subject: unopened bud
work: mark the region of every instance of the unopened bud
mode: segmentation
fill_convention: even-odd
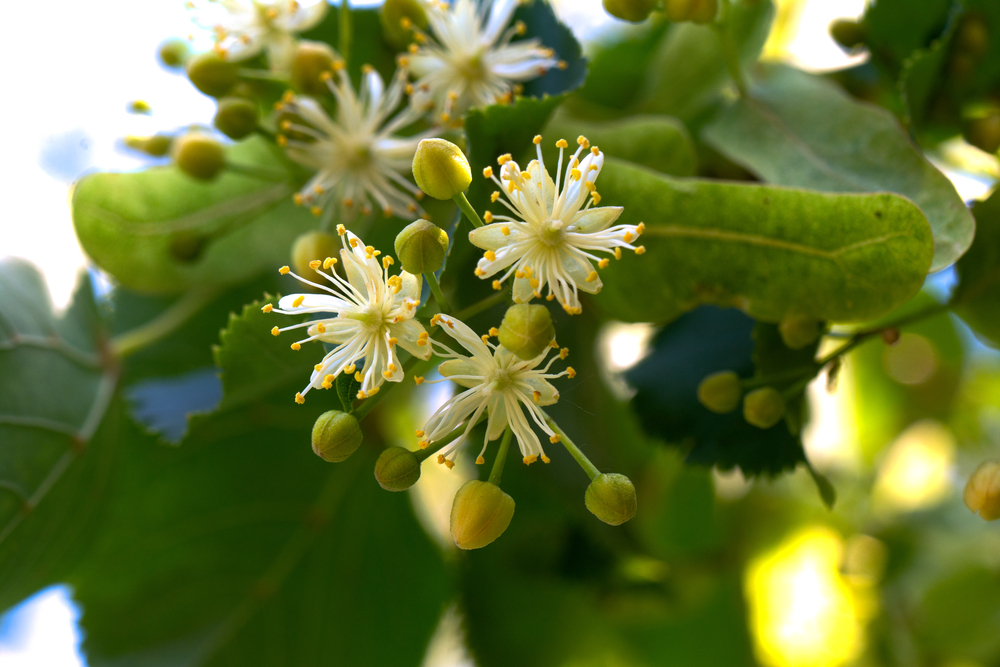
[[[418,186],[427,195],[440,200],[449,200],[468,189],[472,179],[471,168],[465,155],[457,145],[440,138],[431,138],[420,141],[414,156],[412,164],[413,175]]]
[[[180,263],[192,263],[201,257],[210,240],[208,236],[191,230],[181,230],[171,235],[169,242],[169,251],[171,256]]]
[[[484,547],[496,540],[507,529],[513,516],[515,508],[515,501],[494,484],[477,480],[469,480],[460,488],[455,497],[451,513],[450,525],[453,538],[459,548],[470,550]]]
[[[382,452],[375,465],[375,477],[382,488],[389,491],[403,491],[408,489],[419,480],[421,472],[421,464],[412,451],[399,447],[390,447]]]
[[[633,518],[637,509],[637,500],[634,486],[627,476],[616,473],[603,473],[594,478],[588,487],[585,494],[585,504],[588,510],[605,523],[615,526],[620,525]]]
[[[786,407],[785,401],[779,392],[772,387],[763,387],[750,392],[744,397],[743,406],[743,414],[746,421],[752,425],[764,429],[770,428],[779,422],[785,413]]]
[[[709,23],[715,20],[718,9],[718,0],[664,0],[663,4],[665,12],[669,20],[675,22],[683,22],[688,21],[701,24]]]
[[[697,393],[699,402],[705,407],[715,413],[724,414],[731,412],[738,407],[743,396],[743,391],[739,377],[734,371],[723,371],[706,376],[698,386]]]
[[[964,502],[973,513],[978,513],[985,521],[992,521],[1000,519],[1000,461],[990,460],[980,464],[970,477],[964,492]]]
[[[830,33],[833,38],[840,46],[849,51],[853,50],[864,45],[866,38],[866,31],[863,25],[856,21],[848,20],[836,20],[830,27]]]
[[[315,260],[323,261],[328,257],[336,257],[342,246],[337,236],[322,231],[314,231],[303,234],[296,238],[292,246],[291,255],[291,264],[295,273],[307,279],[315,278],[315,271],[309,264]]]
[[[196,179],[203,180],[211,180],[218,176],[225,165],[225,157],[222,144],[213,138],[202,133],[192,132],[177,138],[173,143],[171,151],[175,163],[183,172]]]
[[[802,349],[816,342],[821,334],[820,324],[816,319],[799,316],[787,316],[779,323],[778,330],[783,342],[789,348],[793,350]]]
[[[228,137],[235,140],[239,140],[249,135],[258,127],[259,109],[256,103],[242,97],[225,97],[218,100],[218,109],[214,119],[214,126]]]
[[[900,339],[900,332],[898,328],[890,327],[882,330],[881,335],[884,343],[889,346],[892,346],[898,343]]]
[[[419,0],[385,0],[380,10],[379,15],[385,36],[390,43],[397,48],[401,49],[407,46],[413,39],[413,27],[424,29],[429,25],[426,13]]]
[[[190,50],[188,44],[183,40],[175,38],[171,38],[163,42],[158,49],[158,55],[162,64],[168,68],[177,69],[181,68],[185,63],[190,55]]]
[[[304,40],[299,42],[296,48],[291,67],[291,81],[296,88],[307,95],[317,96],[330,91],[323,77],[324,73],[330,72],[338,59],[337,55],[329,45],[323,42],[317,42]]]
[[[237,64],[224,60],[216,51],[209,51],[193,57],[187,62],[186,70],[188,77],[196,88],[201,92],[212,97],[221,97],[226,95],[239,81]]]
[[[345,460],[358,449],[362,441],[363,437],[358,420],[352,415],[336,410],[331,410],[324,413],[316,420],[312,432],[312,447],[314,452],[323,459],[330,462],[340,462]]]
[[[619,19],[632,22],[642,22],[648,17],[657,4],[657,0],[603,0],[603,6],[606,12],[612,16]]]
[[[499,338],[501,345],[521,359],[530,360],[543,353],[556,336],[550,313],[547,307],[535,304],[517,304],[508,308],[499,329]]]
[[[449,244],[449,238],[447,232],[426,220],[418,219],[404,228],[396,237],[394,244],[395,252],[404,270],[415,275],[423,273],[434,273],[442,267]]]
[[[966,121],[963,133],[964,137],[968,143],[988,153],[996,153],[1000,148],[1000,111],[995,110],[988,113]]]
[[[125,137],[124,142],[127,147],[134,150],[139,151],[151,156],[160,157],[167,155],[170,150],[173,140],[172,135],[161,134],[157,134],[149,137],[143,137],[129,136]]]

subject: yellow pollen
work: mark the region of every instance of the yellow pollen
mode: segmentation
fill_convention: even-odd
[[[551,301],[555,299],[555,295],[551,293],[545,297],[547,301]]]
[[[323,263],[323,268],[328,269],[337,263],[338,259],[331,257],[327,257]]]
[[[499,156],[497,161],[500,166],[504,165],[512,160],[512,156],[509,154],[506,154]]]
[[[284,266],[279,269],[279,274],[284,275],[288,274],[290,272],[290,268],[288,266]]]
[[[293,302],[292,306],[295,308],[299,307],[303,302],[305,297],[303,296],[305,295],[299,295]]]
[[[302,205],[304,200],[302,195],[299,193],[295,193],[293,196],[293,202],[296,206],[300,206]]]
[[[636,235],[641,235],[645,230],[645,226],[644,222],[640,222],[638,226],[637,224],[636,231]]]
[[[422,449],[426,449],[429,445],[429,443],[427,440],[423,440],[419,442],[418,443],[418,447]]]
[[[561,348],[559,354],[560,359],[564,360],[568,357],[569,353],[569,349],[567,348]]]
[[[424,381],[424,377],[420,376],[415,376],[414,379],[416,385],[421,385]]]
[[[294,351],[298,351],[301,349],[301,345],[297,342],[296,343],[292,343],[290,347]]]
[[[504,236],[508,236],[510,235],[510,231],[509,226],[505,225],[501,227],[501,232]]]
[[[495,280],[492,282],[492,286],[494,290],[498,290],[502,289],[502,286],[499,280]]]
[[[365,399],[369,397],[369,393],[368,395],[364,390],[359,390],[356,395],[357,400],[358,399]]]
[[[321,207],[317,206],[314,206],[310,208],[310,212],[315,216],[317,217],[321,215],[322,211]]]
[[[553,434],[549,439],[550,443],[555,444],[559,443],[561,440],[561,436],[557,434]]]
[[[354,378],[358,383],[363,382],[363,377],[360,371],[359,371],[355,373]]]
[[[445,466],[449,469],[453,468],[455,464],[454,461],[446,459],[444,462]]]
[[[610,260],[606,258],[602,258],[598,263],[598,267],[601,269],[607,268],[606,267],[610,264]]]
[[[346,232],[346,227],[342,224],[338,224],[336,228],[338,235],[339,235],[343,236]]]
[[[535,145],[539,145],[542,141],[542,137],[541,135],[537,135],[533,138],[533,142]]]
[[[623,236],[623,240],[627,243],[632,241],[634,237],[632,233],[628,231],[626,231]]]
[[[386,379],[390,379],[393,377],[393,373],[391,371],[387,370],[383,371],[383,375]]]
[[[535,403],[539,402],[541,398],[541,394],[540,392],[536,390],[537,391],[533,391],[533,399]]]
[[[498,337],[499,336],[499,332],[498,328],[494,327],[491,327],[488,332],[490,336],[494,337]]]
[[[544,454],[541,455],[541,461],[542,459],[543,463],[548,464],[551,462],[551,459]]]
[[[322,334],[326,332],[326,328],[324,324],[321,322],[317,324],[317,329],[318,333]]]
[[[418,429],[415,431],[415,435],[418,439],[422,439],[425,435],[425,431]]]
[[[328,374],[324,376],[323,381],[326,382],[332,382],[335,380],[335,376],[332,374]]]
[[[312,260],[309,264],[310,268],[314,270],[318,270],[322,264],[323,263],[319,260]]]
[[[636,255],[641,255],[645,253],[646,251],[645,247],[640,245],[636,247],[634,251]]]
[[[620,260],[622,256],[622,252],[620,247],[616,247],[614,250],[614,255],[616,260]]]
[[[268,313],[272,312],[273,308],[272,304],[265,304],[261,309],[263,313]]]
[[[539,279],[535,278],[533,278],[528,281],[533,290],[537,290],[539,287],[540,283]]]
[[[360,244],[357,238],[352,238],[350,239],[349,240],[349,245],[353,248],[357,248]]]
[[[593,282],[597,280],[598,276],[597,272],[595,271],[591,271],[586,278],[586,282]]]
[[[274,336],[278,336],[280,332],[280,329],[276,326],[271,329],[271,334]]]
[[[332,382],[326,381],[321,382],[321,387],[325,389],[331,389],[333,385]]]
[[[483,219],[485,223],[492,223],[494,219],[493,214],[489,211],[485,211],[484,214]]]
[[[589,145],[589,141],[585,136],[581,135],[577,138],[577,143],[584,148],[588,148],[590,144]]]
[[[389,347],[391,347],[398,343],[398,339],[394,337],[390,337],[387,342],[388,342]]]
[[[314,366],[314,370],[317,372],[321,372],[323,369],[323,364],[317,364]]]
[[[556,147],[563,149],[564,149],[568,147],[568,143],[565,139],[561,139],[556,142]]]
[[[596,190],[596,186],[594,182],[590,181],[586,181],[588,182],[585,182],[585,187],[588,191],[592,193]]]
[[[571,177],[575,180],[580,180],[581,178],[581,173],[578,168],[573,168],[571,171]]]
[[[368,393],[368,397],[369,397],[373,396],[379,392],[380,388],[381,387],[375,387],[371,389],[372,390]]]
[[[437,458],[437,462],[442,465],[446,460],[443,454],[439,454]]]
[[[484,253],[484,257],[489,261],[496,261],[496,257],[494,252],[492,250],[488,250]]]
[[[521,175],[522,178],[526,180],[530,180],[531,178],[530,172],[526,171],[522,171],[520,175]]]
[[[533,463],[537,461],[537,455],[530,455],[523,458],[523,461],[525,465],[530,465]]]
[[[491,195],[491,202],[494,203],[498,200],[500,196],[500,192],[498,191],[494,191]]]
[[[485,461],[484,457],[481,455],[477,457],[476,461],[475,461],[477,465],[482,465],[486,462]]]
[[[481,336],[481,338],[484,344],[488,343],[489,341],[489,336],[486,334],[485,334]]]
[[[345,366],[343,370],[344,374],[353,374],[356,370],[356,364],[352,364],[349,366]]]
[[[593,146],[591,149],[591,153],[595,156],[597,156],[600,154],[600,150],[597,146]]]
[[[474,270],[474,274],[479,277],[481,277],[485,275],[485,271],[482,269],[478,267],[477,266]]]
[[[596,191],[596,190],[592,192],[592,197],[593,203],[595,206],[599,204],[602,198],[600,194]]]
[[[575,378],[576,374],[576,370],[571,367],[567,367],[566,370],[567,376],[571,379]]]
[[[287,145],[287,138],[283,135],[278,135],[276,138],[276,143],[281,147],[286,147]]]
[[[295,398],[295,402],[299,404],[304,404],[305,400],[302,394],[300,393],[296,393]]]

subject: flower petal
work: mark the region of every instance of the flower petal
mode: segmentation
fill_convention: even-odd
[[[441,314],[440,318],[442,330],[458,342],[482,363],[492,363],[493,356],[490,350],[481,339],[470,327],[453,317]]]
[[[506,223],[493,223],[482,227],[476,228],[469,232],[469,239],[472,244],[484,250],[491,250],[495,251],[512,244],[520,239],[521,235],[513,225]],[[505,227],[509,233],[504,234]]]
[[[397,344],[409,353],[416,357],[426,360],[430,358],[432,354],[431,344],[427,343],[423,345],[418,345],[420,333],[426,333],[422,324],[415,319],[409,319],[402,322],[389,324],[388,329],[391,336],[397,338]]]
[[[581,213],[568,231],[586,234],[599,232],[606,229],[617,220],[623,210],[623,207],[601,207],[597,208],[591,208]]]

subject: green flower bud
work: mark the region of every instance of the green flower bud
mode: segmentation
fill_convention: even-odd
[[[468,189],[472,179],[471,169],[468,160],[459,147],[448,141],[438,138],[420,140],[412,164],[413,175],[419,188],[428,195],[439,200],[449,200]]]
[[[214,119],[214,125],[224,134],[231,139],[239,140],[249,135],[258,127],[259,109],[256,103],[241,97],[225,97],[218,100],[218,109]]]
[[[750,392],[744,397],[743,406],[743,412],[745,420],[752,425],[765,429],[769,428],[778,423],[785,414],[786,404],[780,393],[772,387],[763,387]]]
[[[1000,519],[1000,461],[991,460],[982,462],[969,478],[964,493],[964,502],[973,513],[978,513],[985,521],[992,521]]]
[[[481,548],[493,542],[507,529],[514,514],[515,504],[512,498],[494,484],[477,480],[470,480],[463,485],[456,494],[451,513],[450,528],[457,547],[468,550]]]
[[[394,46],[399,49],[406,47],[413,39],[412,27],[423,29],[427,28],[428,22],[427,15],[419,0],[385,0],[379,12],[379,17],[387,40]]]
[[[143,100],[134,100],[128,103],[127,109],[128,113],[140,115],[147,115],[152,113],[152,108],[149,103]]]
[[[124,140],[126,146],[131,149],[156,157],[163,157],[169,153],[173,140],[172,135],[161,134],[157,134],[149,137],[126,136]]]
[[[415,275],[423,273],[433,273],[442,267],[449,243],[447,232],[428,221],[420,219],[405,227],[396,237],[394,245],[396,254],[404,270]]]
[[[216,51],[209,51],[193,57],[188,61],[186,68],[187,74],[193,85],[201,92],[212,97],[223,97],[238,83],[237,64],[224,60]]]
[[[211,180],[217,177],[225,165],[225,156],[221,143],[209,136],[196,132],[192,132],[177,138],[173,143],[171,152],[175,163],[183,172],[196,179],[203,180]]]
[[[797,316],[787,316],[778,324],[779,333],[785,345],[792,350],[802,349],[817,341],[821,332],[819,322],[812,318]]]
[[[523,360],[533,359],[543,352],[555,338],[555,332],[550,313],[547,307],[535,304],[516,304],[507,309],[499,330],[499,342],[507,349]]]
[[[663,6],[669,20],[675,22],[683,22],[688,21],[701,24],[709,23],[714,21],[718,10],[717,0],[664,0]]]
[[[312,432],[312,447],[314,452],[323,459],[330,462],[340,462],[345,460],[353,454],[361,444],[363,437],[358,420],[352,415],[336,410],[331,410],[324,413],[316,420]]]
[[[620,525],[634,517],[637,509],[637,500],[634,486],[627,476],[616,473],[603,473],[594,478],[588,487],[585,494],[585,504],[588,510],[605,523],[615,526]]]
[[[190,263],[194,262],[201,257],[210,240],[206,235],[190,230],[181,230],[171,235],[169,242],[169,251],[171,256],[176,260],[183,263]]]
[[[295,273],[310,280],[315,272],[310,266],[310,262],[317,260],[323,261],[328,257],[337,257],[341,244],[338,237],[328,233],[319,231],[314,231],[300,235],[293,243],[291,253],[291,264]]]
[[[636,23],[644,21],[650,14],[657,4],[657,0],[603,0],[603,7],[607,13],[616,18],[627,21]]]
[[[1000,111],[994,111],[966,121],[963,134],[968,143],[988,153],[996,153],[1000,148]]]
[[[158,49],[158,55],[162,64],[168,68],[177,69],[182,68],[190,55],[190,50],[188,44],[183,40],[175,38],[171,38],[163,42]]]
[[[734,371],[722,371],[705,377],[698,386],[697,393],[699,402],[705,407],[715,413],[724,414],[731,412],[738,407],[743,396],[743,391],[739,377]]]
[[[419,480],[421,472],[421,464],[412,451],[399,447],[390,447],[382,452],[376,463],[375,470],[375,477],[382,488],[389,491],[403,491],[408,489]]]
[[[326,82],[323,77],[333,69],[334,62],[338,60],[337,55],[327,43],[302,40],[297,44],[291,67],[291,81],[296,88],[305,94],[315,96],[330,92]]]
[[[847,50],[852,50],[864,45],[866,38],[866,31],[863,25],[856,21],[846,20],[837,20],[831,25],[830,30],[831,35],[836,42],[842,47]]]

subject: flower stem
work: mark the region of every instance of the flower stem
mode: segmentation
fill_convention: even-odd
[[[505,461],[507,457],[509,448],[513,433],[509,427],[505,431],[492,469],[488,481],[490,483],[499,486]]]
[[[547,424],[554,432],[560,436],[561,442],[569,453],[574,458],[591,480],[601,474],[600,472],[549,415],[545,414],[545,420]]]
[[[467,426],[463,424],[435,442],[430,444],[427,448],[415,451],[414,454],[418,461],[422,462],[462,435]],[[480,421],[485,418],[485,414],[480,417]]]
[[[466,197],[465,193],[459,193],[452,198],[466,217],[471,222],[474,227],[483,227],[484,225],[480,217],[473,208]]]
[[[203,307],[219,295],[218,288],[204,288],[186,293],[165,310],[152,320],[131,330],[114,337],[110,342],[110,348],[117,357],[124,358],[154,343],[173,332],[199,311]]]
[[[274,170],[258,167],[254,165],[249,165],[230,162],[227,161],[225,165],[226,169],[232,172],[268,181],[277,182],[285,182],[287,179],[287,174]]]
[[[388,393],[391,388],[400,383],[384,383],[379,392],[363,401],[352,413],[355,418],[360,421],[375,407],[384,395]],[[416,357],[410,357],[403,365],[404,374],[411,374],[420,375],[430,370],[433,366],[433,357],[427,360],[423,360]]]
[[[425,273],[424,275],[428,282],[432,294],[437,302],[439,309],[446,314],[450,314],[451,310],[450,306],[442,291],[438,280],[434,273]]]
[[[349,0],[341,0],[339,15],[339,30],[338,51],[346,64],[349,59],[349,54],[351,47],[351,38],[352,34],[351,17]]]
[[[738,50],[732,36],[731,25],[731,0],[722,0],[720,16],[717,22],[712,25],[720,40],[720,45],[724,62],[742,98],[747,98],[747,84],[740,65]]]
[[[498,291],[490,296],[459,311],[455,316],[455,318],[463,321],[489,309],[490,308],[507,300],[510,296],[504,291]]]

